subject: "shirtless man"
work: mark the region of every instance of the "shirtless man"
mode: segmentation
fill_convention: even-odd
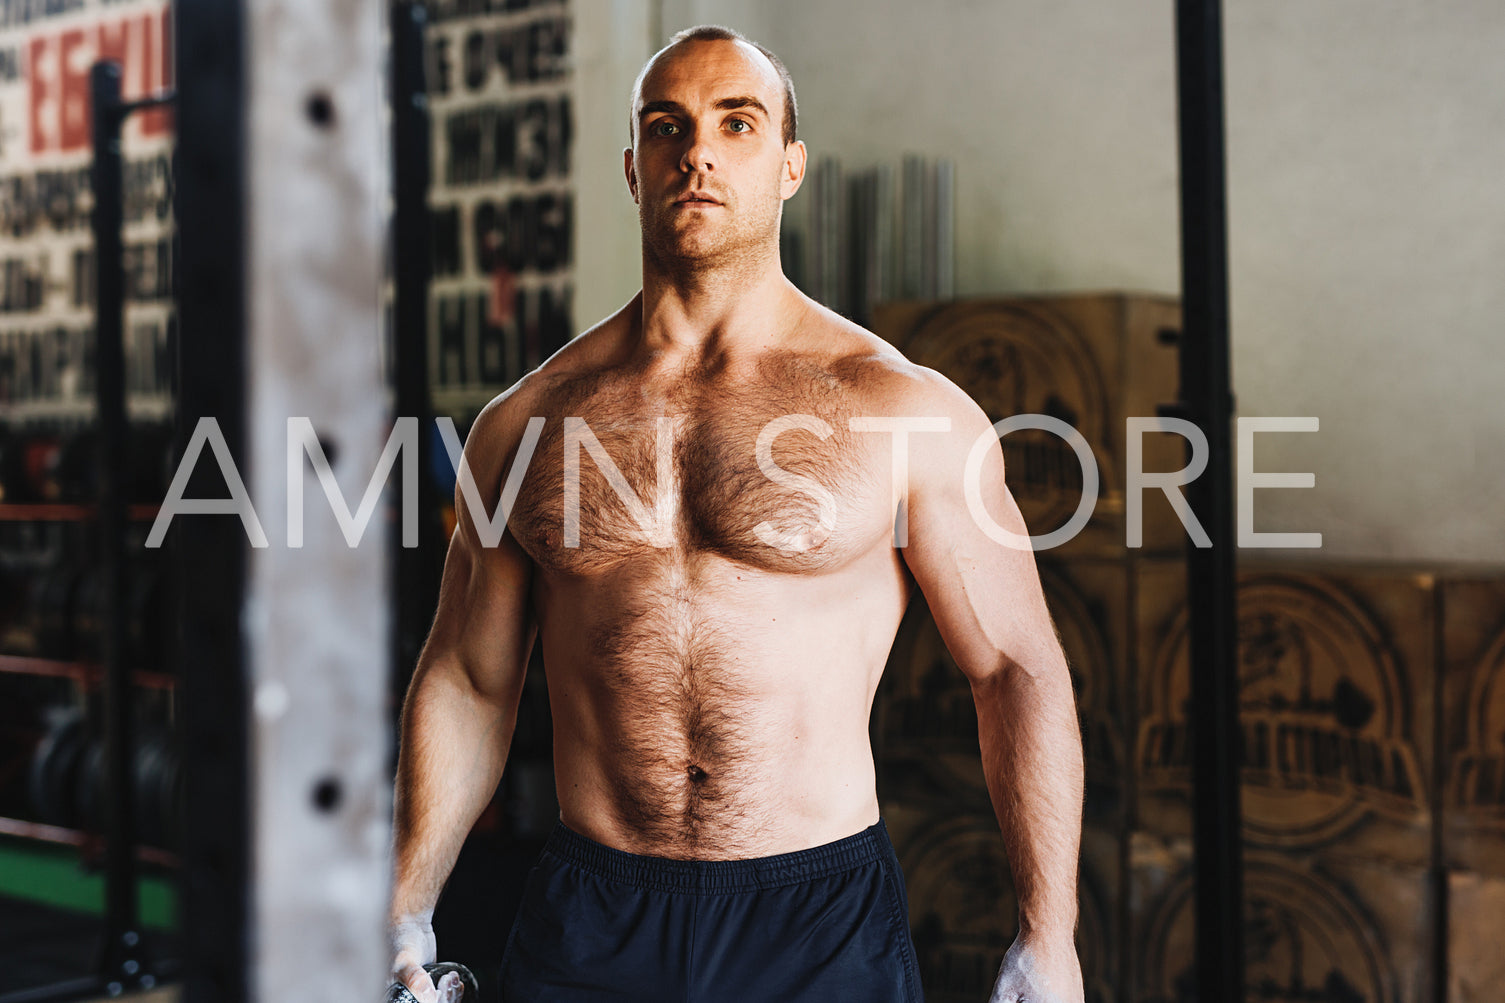
[[[471,825],[492,795],[503,770],[531,646],[541,637],[553,718],[560,822],[529,879],[502,966],[502,997],[510,1003],[614,1000],[725,1003],[894,1003],[921,999],[898,865],[879,816],[868,724],[876,687],[907,602],[918,586],[976,697],[983,765],[1013,870],[1021,933],[1007,952],[990,1003],[1081,1003],[1083,991],[1073,938],[1083,768],[1072,691],[1030,551],[997,543],[970,512],[963,486],[973,444],[993,433],[986,415],[955,385],[803,295],[782,274],[777,244],[783,203],[799,189],[807,165],[788,74],[770,53],[720,28],[683,32],[647,64],[636,87],[625,174],[642,226],[642,292],[488,405],[475,422],[463,454],[485,510],[468,505],[462,483],[436,618],[405,702],[396,804],[393,970],[425,1003],[446,998],[419,966],[436,958],[431,913]],[[993,439],[979,477],[991,520],[1020,537],[1028,532],[1005,486],[1002,453]],[[924,419],[906,439],[891,419]],[[907,478],[896,445],[908,442]]]

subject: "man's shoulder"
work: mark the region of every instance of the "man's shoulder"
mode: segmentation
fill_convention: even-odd
[[[836,366],[850,374],[864,407],[880,409],[872,413],[896,416],[936,416],[964,420],[973,425],[983,413],[968,394],[942,373],[910,360],[895,346],[859,325],[826,310],[829,316],[822,319],[826,332],[837,347]]]
[[[857,405],[866,417],[909,419],[944,419],[945,434],[927,436],[913,460],[915,477],[939,477],[952,484],[955,472],[967,463],[976,443],[992,433],[992,421],[970,395],[944,374],[908,359],[897,347],[846,319],[831,313],[837,324],[831,328],[843,353],[839,367],[845,371],[856,388]]]

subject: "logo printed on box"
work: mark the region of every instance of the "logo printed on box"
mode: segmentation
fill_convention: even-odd
[[[1468,715],[1466,722],[1467,746],[1454,760],[1448,791],[1449,805],[1466,815],[1472,824],[1495,830],[1505,830],[1505,631],[1502,631],[1479,664],[1474,676],[1467,704]]]
[[[1243,745],[1243,814],[1247,835],[1269,845],[1309,846],[1331,841],[1374,812],[1404,819],[1426,812],[1426,790],[1416,748],[1406,721],[1407,698],[1396,652],[1372,617],[1338,587],[1307,576],[1262,576],[1242,582],[1239,593],[1240,709]],[[1147,711],[1140,724],[1137,758],[1144,792],[1184,794],[1190,790],[1189,665],[1185,616],[1182,612],[1150,667]]]
[[[1122,487],[1114,482],[1116,466],[1104,451],[1110,439],[1108,395],[1103,377],[1088,345],[1075,329],[1040,312],[998,304],[977,304],[951,307],[918,329],[905,350],[915,362],[941,371],[969,393],[993,422],[1021,414],[1044,414],[1064,421],[1084,434],[1098,462],[1101,494],[1117,495]],[[1083,487],[1081,462],[1068,442],[1041,430],[1021,430],[1002,439],[1008,483],[1032,532],[1041,534],[1062,526],[1078,507]]]
[[[1258,858],[1245,861],[1245,952],[1247,999],[1288,1002],[1323,1001],[1330,1003],[1381,1003],[1395,998],[1396,976],[1388,964],[1385,947],[1373,921],[1350,895],[1320,875],[1296,871],[1275,859]],[[1145,929],[1145,967],[1139,999],[1146,1003],[1189,1003],[1195,998],[1193,885],[1190,872],[1180,876],[1168,890]]]

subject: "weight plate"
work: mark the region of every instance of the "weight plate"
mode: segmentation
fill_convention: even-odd
[[[104,786],[104,746],[102,740],[91,739],[79,765],[74,781],[74,814],[73,827],[93,832],[102,830]]]
[[[60,811],[56,785],[59,768],[71,745],[76,742],[84,723],[82,710],[75,707],[52,707],[45,712],[49,727],[35,749],[28,778],[28,790],[32,807],[39,821],[55,824]]]

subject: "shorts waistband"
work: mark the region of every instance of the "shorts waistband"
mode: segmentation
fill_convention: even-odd
[[[775,888],[801,883],[890,859],[893,851],[883,819],[853,835],[812,848],[762,857],[726,860],[687,860],[634,854],[601,844],[557,821],[542,853],[597,875],[647,889],[667,892],[714,894]]]

